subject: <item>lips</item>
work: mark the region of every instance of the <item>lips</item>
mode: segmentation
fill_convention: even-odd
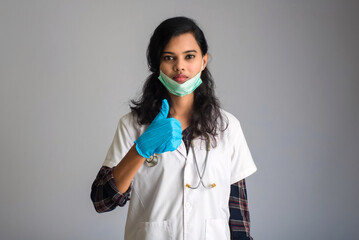
[[[185,82],[188,78],[186,75],[180,74],[178,74],[173,77],[173,78],[176,82],[181,83]]]

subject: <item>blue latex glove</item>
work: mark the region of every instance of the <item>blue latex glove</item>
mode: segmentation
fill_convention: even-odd
[[[137,152],[143,157],[148,158],[155,153],[160,154],[169,151],[173,151],[177,149],[181,144],[182,134],[181,123],[177,119],[173,118],[167,118],[169,110],[169,104],[165,98],[162,102],[162,106],[160,111],[144,133],[135,141],[136,147]]]

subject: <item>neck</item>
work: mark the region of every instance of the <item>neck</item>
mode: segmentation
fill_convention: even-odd
[[[191,93],[181,97],[171,94],[170,95],[172,103],[171,109],[170,110],[170,114],[172,117],[179,118],[185,121],[190,121],[191,116],[193,108],[194,94],[195,93]]]

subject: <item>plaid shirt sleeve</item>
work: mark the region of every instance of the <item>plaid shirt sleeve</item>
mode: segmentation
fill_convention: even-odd
[[[91,199],[97,212],[100,213],[111,211],[118,206],[124,206],[129,199],[130,201],[130,197],[131,185],[129,188],[124,194],[120,193],[115,185],[115,181],[113,175],[113,168],[105,167],[107,166],[102,166],[97,176],[92,185],[91,190]]]
[[[230,200],[229,199],[230,218],[229,222],[231,233],[231,240],[254,240],[250,235],[250,219],[248,207],[247,196],[246,186],[245,179],[240,181],[231,185]]]

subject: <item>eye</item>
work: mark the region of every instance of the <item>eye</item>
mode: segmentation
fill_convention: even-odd
[[[169,55],[165,55],[167,56],[163,56],[163,60],[168,61],[175,59],[171,56]]]
[[[191,59],[195,58],[195,55],[191,54],[187,54],[189,55],[186,55],[186,59]]]

